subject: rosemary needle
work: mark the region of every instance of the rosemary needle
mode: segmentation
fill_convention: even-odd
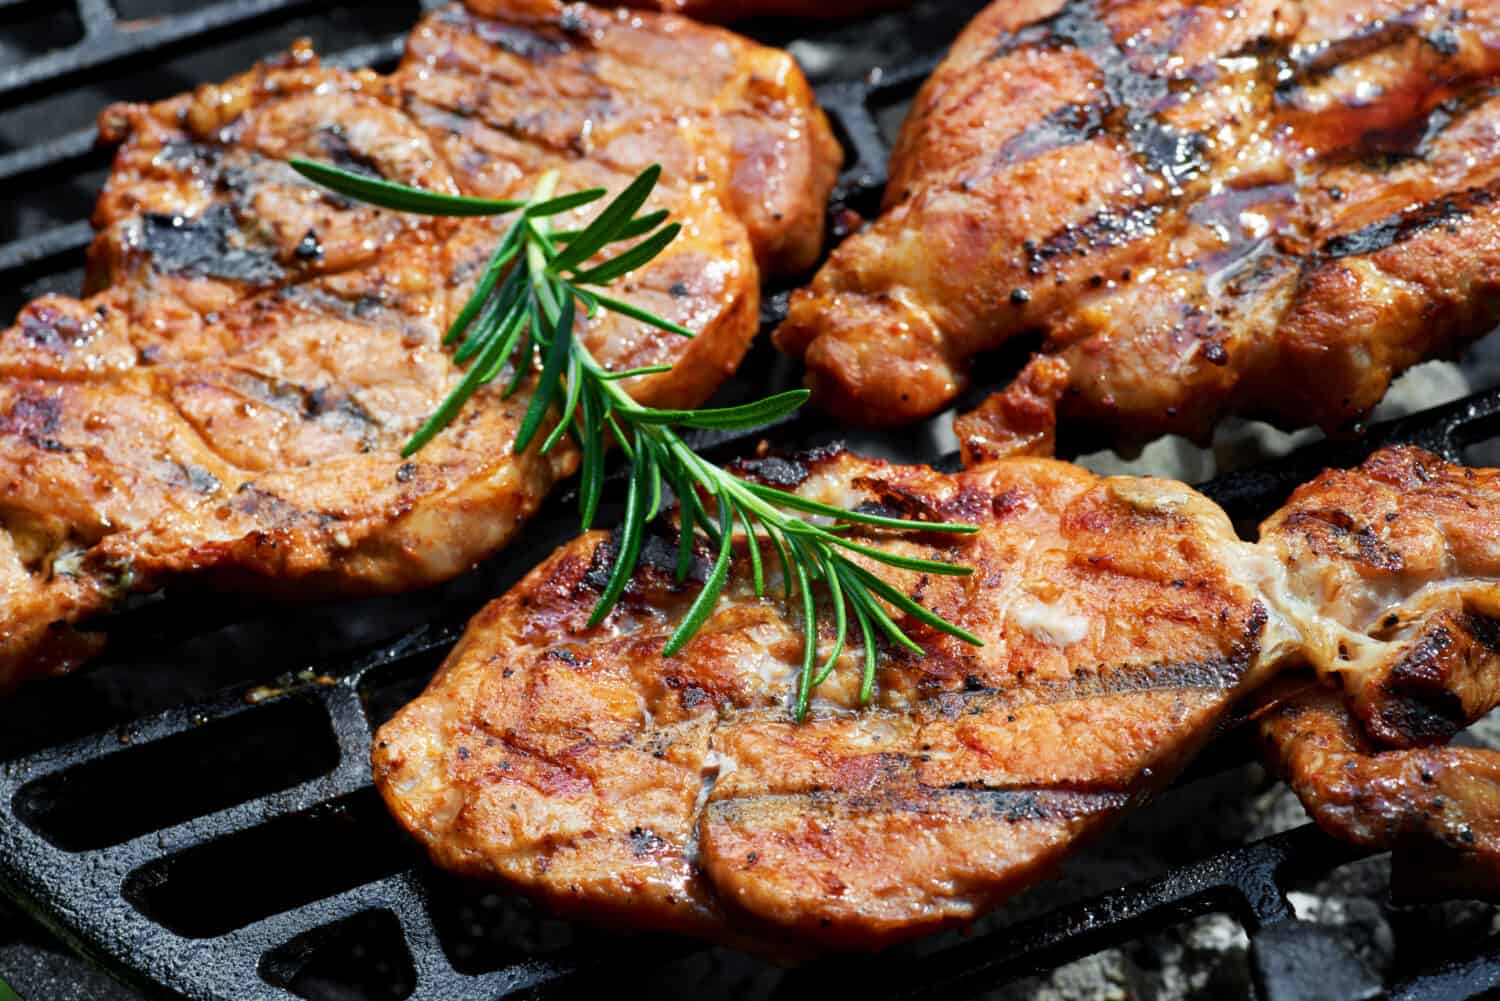
[[[551,217],[599,201],[606,193],[597,189],[556,196],[557,172],[546,174],[526,201],[478,199],[428,192],[301,159],[291,164],[303,176],[344,196],[395,211],[445,216],[516,215],[445,338],[466,373],[403,449],[403,456],[415,453],[446,427],[478,389],[512,367],[506,397],[518,391],[524,373],[541,369],[514,443],[517,453],[531,447],[553,413],[558,419],[539,447],[545,454],[568,433],[582,450],[580,502],[583,530],[592,528],[604,484],[605,453],[612,437],[630,461],[624,514],[612,570],[589,619],[591,627],[602,623],[619,600],[637,563],[648,524],[659,512],[665,486],[679,499],[678,580],[686,579],[699,533],[718,548],[703,586],[664,648],[665,657],[678,654],[711,615],[726,584],[735,555],[735,525],[743,528],[755,594],[765,596],[767,580],[761,538],[772,543],[789,601],[796,593],[804,630],[802,666],[793,699],[794,716],[805,719],[815,688],[827,679],[848,644],[851,619],[863,649],[862,703],[875,693],[877,637],[919,653],[922,649],[887,609],[972,645],[982,644],[978,637],[926,608],[851,556],[895,569],[958,577],[972,572],[966,567],[889,552],[851,539],[842,530],[856,524],[886,529],[965,534],[977,531],[974,525],[910,521],[841,509],[736,476],[696,454],[678,433],[682,429],[751,429],[779,420],[800,408],[809,394],[800,389],[735,407],[691,410],[651,408],[633,400],[621,380],[667,370],[664,365],[613,373],[604,369],[576,335],[577,312],[606,310],[687,338],[693,332],[600,290],[659,256],[681,230],[663,211],[640,214],[661,175],[659,165],[643,171],[581,230],[553,231]],[[820,665],[818,657],[819,613],[812,589],[822,581],[833,616],[834,646]],[[594,261],[607,247],[637,241],[610,258]]]

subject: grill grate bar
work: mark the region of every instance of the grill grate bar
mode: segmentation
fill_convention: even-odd
[[[59,271],[82,264],[81,256],[94,238],[93,227],[86,221],[79,221],[16,240],[0,247],[0,278],[13,280],[31,277],[39,273]]]
[[[102,35],[116,28],[116,14],[109,0],[75,0],[76,7],[87,37]]]
[[[457,636],[458,624],[414,630],[372,656],[324,666],[333,683],[300,683],[251,704],[242,690],[0,764],[0,801],[11,813],[0,826],[0,887],[107,966],[195,1001],[287,1001],[271,956],[338,923],[375,911],[394,915],[417,975],[412,1001],[490,1001],[576,983],[591,969],[640,971],[697,947],[689,943],[610,940],[603,946],[575,945],[517,960],[490,972],[468,973],[453,965],[429,867],[395,857],[389,873],[302,905],[285,908],[222,934],[196,939],[174,933],[125,900],[121,891],[144,867],[372,794],[368,756],[372,718],[365,694],[388,676],[419,678]],[[862,983],[870,998],[937,998],[972,993],[1215,910],[1233,915],[1251,935],[1258,989],[1265,1001],[1294,1001],[1307,983],[1276,972],[1303,957],[1310,938],[1288,902],[1286,887],[1362,856],[1308,826],[1246,845],[931,954],[819,964],[789,976],[779,996],[788,998]],[[99,850],[64,851],[14,815],[18,792],[39,778],[230,719],[264,719],[293,700],[309,700],[326,719],[339,755],[331,770],[315,778]],[[165,58],[200,44],[311,8],[311,0],[225,0],[194,12],[125,29],[107,0],[75,0],[85,37],[73,47],[0,72],[0,101],[11,102],[94,81],[104,72]],[[1203,488],[1240,520],[1257,517],[1326,465],[1350,465],[1381,444],[1411,441],[1455,459],[1468,439],[1500,417],[1500,389],[1373,429],[1358,442],[1319,446],[1265,467],[1220,478]],[[907,99],[937,63],[930,54],[864,80],[826,82],[817,91],[846,146],[846,166],[835,193],[835,205],[873,211],[887,178],[887,149],[876,114]],[[100,167],[109,157],[86,128],[0,157],[0,191]],[[87,222],[80,221],[0,246],[0,275],[13,280],[77,266],[93,234]],[[1499,936],[1478,956],[1395,985],[1392,996],[1403,1001],[1442,1001],[1500,985]],[[346,68],[392,65],[399,57],[404,38],[394,37],[327,56],[328,63]],[[823,428],[808,416],[776,428],[777,439],[798,444]],[[715,455],[742,452],[760,432],[712,437]],[[0,0],[0,16],[41,6],[42,0]],[[161,604],[168,617],[195,619],[171,599]],[[424,10],[441,6],[443,0],[420,0]],[[309,849],[338,852],[338,845],[314,845]],[[765,319],[778,319],[774,298]]]
[[[9,190],[47,174],[68,173],[107,163],[109,154],[96,146],[97,132],[92,128],[77,130],[40,144],[23,148],[0,156],[0,190]],[[0,256],[5,248],[0,246]]]
[[[149,61],[159,61],[197,45],[205,44],[237,31],[243,31],[314,4],[312,0],[229,0],[177,17],[159,19],[139,27],[123,28],[110,17],[108,23],[99,21],[99,12],[81,13],[90,29],[83,43],[57,51],[0,71],[0,100],[10,104],[63,90],[96,78],[98,74]]]

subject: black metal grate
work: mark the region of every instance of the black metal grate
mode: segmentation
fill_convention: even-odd
[[[666,963],[698,947],[674,940],[627,940],[553,921],[517,900],[451,881],[422,863],[386,816],[371,788],[368,760],[371,731],[420,689],[473,610],[573,532],[573,515],[561,500],[547,508],[523,543],[452,586],[400,599],[278,611],[185,595],[141,598],[119,622],[122,634],[109,661],[82,676],[33,688],[0,708],[0,889],[88,956],[146,990],[199,1001],[285,1001],[288,997],[486,1001],[591,985]],[[814,963],[785,977],[778,997],[860,991],[870,998],[962,998],[1208,912],[1228,913],[1250,933],[1254,982],[1265,1001],[1386,996],[1411,1001],[1470,997],[1500,986],[1500,937],[1456,960],[1390,985],[1377,982],[1341,941],[1295,915],[1288,890],[1359,855],[1304,827],[1176,866],[1162,875],[1079,901],[992,933],[882,958]],[[78,38],[69,47],[0,69],[0,127],[6,112],[319,8],[307,0],[232,0],[138,22],[121,22],[106,0],[77,0]],[[930,69],[956,26],[981,4],[921,4],[913,14],[885,19],[884,71],[850,78],[848,66],[820,74],[819,94],[849,152],[836,202],[869,214],[884,183],[889,123]],[[1371,430],[1358,444],[1326,445],[1213,481],[1204,488],[1241,522],[1253,521],[1324,465],[1349,463],[1386,441],[1413,441],[1452,458],[1500,432],[1500,389]],[[91,235],[86,221],[62,219],[0,243],[0,274],[11,293],[65,285]],[[0,193],[11,197],[62,177],[84,183],[108,161],[86,127],[0,153]],[[762,342],[725,395],[732,399],[790,383],[797,375]],[[811,53],[834,36],[864,30],[760,24],[751,33]],[[344,65],[389,65],[400,52],[395,38],[362,43],[333,57]],[[830,436],[815,417],[775,429],[783,443],[804,444]],[[39,0],[0,0],[0,38],[7,22],[46,9]],[[712,441],[724,453],[747,448],[749,435]],[[784,298],[771,296],[766,319],[773,323]]]

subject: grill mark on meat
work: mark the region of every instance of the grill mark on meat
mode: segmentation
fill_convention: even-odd
[[[1341,66],[1413,37],[1415,33],[1414,19],[1428,5],[1424,3],[1410,8],[1398,17],[1381,19],[1365,24],[1342,38],[1324,40],[1316,45],[1292,47],[1286,56],[1293,74],[1277,89],[1279,95],[1291,96],[1303,86],[1332,74]]]
[[[97,329],[91,321],[82,320],[53,306],[43,304],[29,308],[19,318],[19,325],[22,335],[30,342],[52,353],[61,355],[69,352],[92,337]]]
[[[473,33],[482,40],[524,60],[536,63],[568,53],[574,46],[567,40],[549,35],[528,26],[492,20],[473,14],[460,4],[442,10],[438,16],[443,22]],[[556,23],[559,28],[577,40],[587,40],[580,23],[565,16]]]
[[[1426,159],[1432,151],[1433,144],[1446,133],[1451,126],[1462,120],[1463,116],[1500,94],[1500,87],[1481,86],[1437,104],[1427,116],[1420,137],[1410,150],[1416,158]]]
[[[1316,511],[1295,511],[1286,517],[1285,524],[1304,538],[1312,549],[1321,555],[1355,559],[1372,568],[1397,574],[1403,569],[1404,561],[1401,554],[1380,540],[1372,526],[1357,524],[1347,512],[1338,510],[1320,510]]]
[[[149,212],[142,216],[140,227],[140,246],[150,258],[153,268],[162,274],[230,279],[261,287],[274,285],[286,277],[286,272],[267,251],[235,245],[235,237],[241,232],[229,206],[217,202],[195,218]]]
[[[410,99],[408,110],[414,120],[425,127],[440,129],[456,136],[470,133],[480,126],[493,130],[523,145],[533,147],[546,152],[571,158],[581,157],[589,153],[583,134],[574,132],[554,141],[539,126],[542,122],[524,117],[501,119],[486,115],[477,107],[459,106],[451,109],[437,107],[423,101]],[[465,150],[459,162],[451,164],[455,168],[461,167],[471,170],[480,170],[487,160],[483,150],[476,146]],[[484,259],[478,258],[477,266],[483,267]]]
[[[1024,47],[1076,50],[1088,54],[1103,78],[1103,88],[1107,104],[1086,116],[1083,129],[1073,131],[1087,139],[1104,128],[1124,140],[1135,152],[1143,166],[1161,175],[1173,187],[1206,169],[1207,140],[1202,135],[1183,131],[1161,121],[1156,114],[1173,98],[1169,77],[1137,68],[1115,39],[1095,0],[1069,0],[1058,13],[1020,29],[1000,42],[993,57],[1002,58]],[[1050,127],[1052,138],[1066,135],[1053,124],[1020,145],[1022,150],[1035,143],[1044,144]],[[1097,117],[1100,123],[1090,128],[1087,119]]]
[[[1405,735],[1415,744],[1432,744],[1447,741],[1467,724],[1461,698],[1442,686],[1443,676],[1440,665],[1455,640],[1445,627],[1426,632],[1421,639],[1393,669],[1384,684],[1386,698],[1381,703],[1380,718],[1385,727]]]
[[[1031,787],[1011,788],[938,788],[915,785],[874,795],[821,789],[795,793],[770,793],[713,801],[707,805],[716,822],[734,824],[746,820],[745,814],[759,810],[796,809],[804,805],[815,815],[845,811],[856,815],[902,813],[943,816],[955,819],[996,819],[1010,824],[1035,821],[1073,821],[1115,810],[1129,804],[1130,794],[1114,790],[1081,790]]]
[[[383,424],[358,399],[353,391],[330,385],[310,387],[247,369],[233,368],[227,374],[225,386],[304,421],[319,423],[356,434],[365,450],[376,447]],[[185,419],[197,424],[184,413]]]
[[[1479,614],[1467,613],[1463,619],[1465,628],[1488,652],[1500,654],[1500,619]]]
[[[285,529],[303,525],[325,527],[338,521],[337,516],[324,512],[309,511],[289,502],[254,482],[248,481],[239,485],[230,504],[232,510],[255,518],[257,522],[271,529]]]
[[[1001,146],[997,159],[1000,164],[1009,165],[1035,158],[1065,147],[1081,144],[1097,136],[1105,127],[1105,108],[1097,103],[1084,104],[1068,104],[1052,112],[1042,119],[1027,126]]]
[[[919,658],[900,648],[882,649],[882,655],[908,665],[930,679],[963,678],[965,687],[960,691],[939,692],[931,696],[931,704],[943,718],[980,714],[991,708],[1015,708],[1033,705],[1048,705],[1141,692],[1183,689],[1222,690],[1238,684],[1258,656],[1269,614],[1262,601],[1252,602],[1244,634],[1225,657],[1200,661],[1119,665],[1107,671],[1077,670],[1064,679],[1034,679],[1019,673],[1021,683],[1007,687],[992,686],[972,671],[978,662],[966,647],[933,649]],[[920,623],[909,623],[920,632]]]
[[[805,464],[795,459],[782,456],[770,456],[765,458],[740,460],[736,465],[735,472],[747,478],[756,480],[765,485],[783,489],[792,489],[799,486],[807,480],[812,473]]]
[[[1167,690],[1224,691],[1240,683],[1260,652],[1259,638],[1267,620],[1265,607],[1256,601],[1245,639],[1227,657],[1194,662],[1120,665],[1106,671],[1076,672],[1065,679],[1033,681],[1004,690],[991,688],[943,693],[931,701],[938,715],[951,719],[966,715],[977,715],[996,709],[1009,709],[1040,705],[1048,706],[1099,698]]]
[[[68,447],[55,437],[61,426],[62,402],[58,397],[37,392],[27,391],[18,395],[4,419],[0,423],[2,433],[19,435],[32,446],[45,451],[59,453],[71,451]]]
[[[1068,226],[1051,234],[1041,242],[1027,241],[1022,248],[1028,263],[1027,270],[1030,275],[1039,276],[1045,273],[1047,264],[1054,259],[1086,255],[1093,251],[1123,246],[1155,234],[1157,223],[1168,210],[1162,203],[1132,207],[1122,212],[1111,209],[1103,210],[1081,224]]]
[[[1380,682],[1381,697],[1378,703],[1379,721],[1384,733],[1399,734],[1411,745],[1430,745],[1446,742],[1469,724],[1469,713],[1461,697],[1452,688],[1452,653],[1467,640],[1472,640],[1490,654],[1500,653],[1500,619],[1464,612],[1453,619],[1453,629],[1441,621],[1427,628]]]
[[[220,480],[211,472],[194,464],[175,459],[163,459],[156,464],[161,473],[162,481],[172,486],[185,487],[193,492],[203,496],[208,496],[219,492],[222,487]]]
[[[1431,155],[1434,145],[1455,122],[1461,121],[1463,115],[1473,110],[1500,92],[1494,87],[1475,87],[1438,103],[1424,116],[1415,116],[1390,128],[1367,130],[1350,149],[1349,155],[1359,154],[1370,160],[1380,158],[1392,166],[1407,162],[1425,160]]]
[[[793,490],[803,484],[819,469],[837,458],[846,451],[842,443],[836,442],[814,448],[734,460],[729,468],[735,475],[785,490]]]
[[[1291,73],[1278,89],[1278,95],[1293,96],[1302,88],[1330,76],[1342,66],[1416,37],[1444,57],[1456,56],[1461,49],[1454,26],[1463,22],[1466,13],[1461,10],[1446,11],[1447,23],[1428,33],[1418,35],[1417,21],[1434,6],[1426,2],[1413,5],[1394,17],[1377,19],[1359,27],[1352,33],[1341,38],[1325,40],[1314,46],[1292,46],[1286,57]]]
[[[637,578],[648,578],[654,586],[665,586],[674,591],[685,590],[706,580],[713,562],[702,535],[696,538],[686,580],[679,582],[676,577],[679,555],[679,545],[675,525],[662,516],[649,525],[643,535],[635,573],[627,584],[624,594],[628,597],[638,593]],[[600,594],[606,587],[619,554],[623,526],[616,526],[608,537],[595,548],[588,567],[580,580],[581,586]]]
[[[351,172],[364,175],[376,179],[384,179],[376,162],[370,157],[356,148],[349,140],[345,129],[339,122],[318,129],[317,137],[319,145],[334,165]]]
[[[1350,233],[1335,236],[1324,244],[1320,254],[1325,260],[1373,254],[1432,229],[1447,226],[1450,232],[1476,208],[1493,204],[1495,193],[1488,188],[1474,188],[1454,195],[1450,195],[1410,208]]]

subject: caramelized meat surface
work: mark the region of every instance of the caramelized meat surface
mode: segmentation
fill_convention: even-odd
[[[1392,852],[1392,891],[1408,900],[1452,897],[1500,899],[1500,751],[1471,747],[1384,748],[1373,741],[1337,694],[1312,682],[1287,681],[1272,692],[1277,704],[1259,724],[1267,758],[1293,788],[1316,823],[1331,835],[1368,849]]]
[[[756,329],[761,272],[804,268],[818,252],[824,206],[839,150],[791,57],[680,18],[515,0],[440,9],[415,28],[400,68],[390,77],[323,68],[305,47],[240,77],[154,106],[115,106],[101,117],[102,132],[122,145],[97,212],[86,299],[51,296],[29,305],[0,341],[0,686],[78,663],[100,642],[70,627],[128,594],[187,573],[288,596],[396,591],[448,579],[502,546],[577,458],[566,446],[547,457],[512,452],[528,392],[502,401],[504,378],[480,393],[433,443],[409,460],[399,450],[460,377],[439,339],[465,300],[508,219],[452,221],[387,213],[334,197],[300,179],[284,161],[300,155],[433,190],[501,197],[526,195],[546,168],[561,172],[561,190],[622,187],[651,162],[667,166],[651,207],[669,209],[686,227],[668,252],[619,283],[620,296],[700,332],[692,341],[608,314],[586,323],[581,334],[595,355],[614,369],[671,363],[672,371],[636,379],[630,391],[655,405],[696,406],[734,370]],[[585,223],[590,207],[560,225]]]
[[[653,540],[619,608],[596,630],[585,625],[614,555],[609,537],[597,532],[568,545],[478,616],[427,690],[377,734],[375,781],[398,819],[444,868],[520,888],[568,914],[638,928],[660,928],[767,949],[874,947],[966,921],[1047,875],[1067,853],[1170,780],[1212,734],[1230,707],[1287,666],[1316,663],[1328,635],[1362,636],[1370,625],[1430,607],[1411,596],[1445,588],[1474,592],[1453,562],[1419,563],[1417,543],[1434,525],[1495,555],[1498,537],[1468,502],[1496,502],[1495,473],[1468,474],[1416,450],[1393,450],[1304,490],[1259,545],[1238,540],[1223,512],[1185,486],[1151,479],[1105,479],[1049,459],[1007,459],[953,476],[839,455],[754,461],[744,469],[831,504],[873,504],[917,518],[970,521],[982,528],[974,537],[868,535],[872,544],[972,566],[968,579],[893,573],[895,586],[986,642],[977,649],[905,619],[927,656],[881,647],[878,695],[869,707],[858,704],[860,649],[846,650],[805,724],[790,721],[787,702],[801,664],[802,627],[778,595],[758,600],[745,576],[733,580],[711,619],[677,658],[663,659],[661,649],[696,594],[705,566],[677,584],[673,541]],[[1311,600],[1364,536],[1306,566],[1279,533],[1335,488],[1379,494],[1400,468],[1432,477],[1433,489],[1402,491],[1386,531],[1414,540],[1408,570],[1430,576],[1416,591],[1369,590],[1369,604]],[[1383,647],[1388,675],[1398,675],[1429,631],[1420,629]],[[1466,757],[1456,756],[1451,782],[1470,782]]]
[[[1362,727],[1379,745],[1407,748],[1445,742],[1500,701],[1500,478],[1500,470],[1456,467],[1416,448],[1392,448],[1379,453],[1355,471],[1329,471],[1297,491],[1285,507],[1261,527],[1262,544],[1286,570],[1283,601],[1301,619],[1320,628],[1305,628],[1304,659],[1326,677],[1339,680]]]
[[[1212,732],[1234,691],[1246,684],[1266,642],[1267,610],[1233,564],[1243,550],[1224,514],[1185,486],[1155,480],[1107,480],[1051,460],[1016,460],[953,476],[839,455],[798,462],[772,458],[748,468],[829,503],[877,504],[918,517],[972,521],[982,530],[972,538],[870,536],[871,543],[974,567],[973,578],[927,578],[902,571],[893,580],[933,610],[985,639],[978,649],[904,621],[929,651],[925,658],[882,647],[877,701],[859,708],[861,650],[846,651],[804,725],[790,722],[787,701],[802,659],[802,629],[777,597],[757,600],[747,579],[735,579],[703,631],[674,659],[663,659],[662,646],[698,589],[674,582],[674,545],[655,542],[619,609],[596,631],[584,627],[613,554],[607,536],[591,534],[564,548],[476,619],[427,692],[378,733],[375,754],[376,781],[396,815],[444,867],[524,888],[568,913],[638,927],[660,927],[721,940],[874,946],[968,920],[1046,873],[1069,849],[1166,781]]]
[[[1500,157],[1495,154],[1500,128],[1500,9],[1485,0],[1398,3],[1387,0],[1243,0],[1191,3],[1180,0],[1005,0],[981,13],[919,95],[893,156],[884,215],[840,247],[809,288],[797,294],[776,342],[808,365],[810,384],[833,413],[866,424],[895,424],[942,410],[966,384],[971,358],[1029,331],[1043,334],[1041,353],[1012,389],[1021,399],[988,406],[975,456],[1027,450],[1041,409],[1126,442],[1172,432],[1202,438],[1229,412],[1336,430],[1377,404],[1393,376],[1422,359],[1453,351],[1500,320]]]
[[[1500,471],[1456,468],[1414,448],[1381,452],[1357,472],[1330,471],[1299,490],[1284,509],[1262,527],[1263,543],[1288,570],[1283,592],[1287,605],[1300,608],[1306,624],[1302,659],[1333,683],[1327,687],[1287,678],[1264,697],[1271,710],[1259,724],[1268,755],[1321,828],[1369,849],[1394,850],[1393,887],[1408,896],[1456,895],[1500,899],[1500,751],[1441,745],[1500,702]]]
[[[628,6],[671,12],[703,20],[724,22],[762,16],[828,18],[851,17],[906,6],[910,0],[831,0],[831,2],[811,3],[806,0],[626,0]]]

